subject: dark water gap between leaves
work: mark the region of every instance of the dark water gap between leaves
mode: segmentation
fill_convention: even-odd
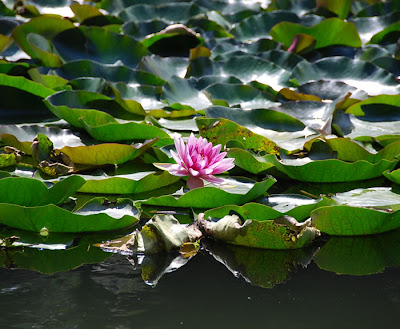
[[[148,328],[203,328],[207,326],[222,328],[243,328],[251,318],[252,325],[263,326],[269,325],[284,328],[321,328],[371,328],[379,327],[383,317],[387,326],[397,327],[397,320],[393,317],[400,301],[400,291],[399,268],[388,269],[382,274],[361,277],[341,276],[321,270],[312,262],[307,268],[299,269],[288,283],[278,285],[271,289],[264,289],[250,285],[242,279],[236,278],[206,253],[200,253],[180,270],[165,276],[155,289],[144,284],[139,271],[134,269],[124,256],[114,255],[103,263],[83,266],[75,270],[48,275],[22,270],[15,271],[0,269],[0,306],[8,311],[2,313],[0,324],[2,328],[96,328],[129,328],[133,327]]]

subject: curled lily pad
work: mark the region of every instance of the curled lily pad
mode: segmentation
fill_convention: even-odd
[[[212,222],[205,220],[199,220],[200,229],[207,235],[227,243],[255,248],[270,249],[294,249],[301,248],[311,243],[315,238],[319,236],[319,230],[308,226],[309,222],[298,230],[294,231],[285,224],[281,224],[271,220],[260,221],[255,219],[249,219],[244,222],[236,215],[232,215],[228,215],[220,219],[216,222]]]

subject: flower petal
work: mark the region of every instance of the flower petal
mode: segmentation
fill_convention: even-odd
[[[188,187],[192,190],[192,189],[199,188],[204,186],[204,183],[201,178],[197,177],[189,176],[187,183]]]
[[[218,184],[218,185],[223,183],[224,181],[224,179],[217,177],[216,177],[212,175],[208,175],[206,176],[202,176],[203,179],[214,184]]]

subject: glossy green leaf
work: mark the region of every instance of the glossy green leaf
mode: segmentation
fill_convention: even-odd
[[[312,139],[316,133],[315,131],[307,127],[299,120],[283,112],[267,109],[261,109],[245,110],[234,108],[235,109],[219,106],[207,108],[205,111],[208,117],[215,118],[224,118],[235,122],[248,129],[252,132],[260,135],[274,142],[280,147],[290,151],[301,149],[307,140]],[[245,146],[244,141],[240,141]],[[252,149],[249,145],[247,148]],[[202,119],[197,119],[201,122]]]
[[[111,194],[136,194],[155,190],[174,183],[178,181],[180,177],[170,175],[168,172],[159,173],[151,170],[143,171],[131,165],[126,165],[118,168],[114,173],[109,171],[101,171],[95,174],[83,174],[79,176],[83,177],[87,182],[79,189],[79,192],[86,193]]]
[[[37,206],[41,206],[49,204],[54,204],[56,205],[64,202],[81,187],[85,184],[85,180],[78,176],[69,176],[49,188],[44,183],[32,178],[16,177],[12,177],[0,179],[0,203],[16,204],[17,205],[30,207]]]
[[[137,114],[131,113],[124,106],[128,107],[131,105],[138,108],[138,112],[145,114],[139,103],[132,100],[130,104],[124,103],[124,99],[119,103],[111,98],[101,94],[79,90],[77,91],[67,90],[56,93],[45,99],[44,103],[45,103],[49,110],[60,118],[64,119],[72,125],[79,128],[84,128],[82,121],[87,119],[90,122],[96,121],[106,123],[115,123],[116,121],[113,117],[118,117],[134,119],[137,119]]]
[[[163,130],[157,127],[148,124],[144,124],[132,122],[123,123],[113,122],[99,123],[93,115],[81,121],[85,128],[88,133],[94,138],[100,141],[111,142],[130,140],[145,139],[149,139],[158,137],[163,138],[169,138],[169,135]]]
[[[395,22],[383,30],[376,34],[371,38],[370,43],[381,43],[388,42],[393,43],[397,41],[397,38],[395,37],[391,39],[391,35],[393,34],[397,35],[400,31],[400,24],[399,22]]]
[[[292,73],[291,78],[295,79],[301,84],[307,83],[311,80],[317,80],[322,79],[327,80],[340,81],[364,91],[371,95],[388,94],[393,95],[398,94],[399,84],[395,76],[380,68],[368,62],[356,60],[337,56],[339,57],[329,57],[321,59],[311,64],[304,61],[299,63]]]
[[[78,28],[73,28],[63,31],[53,38],[53,44],[64,61],[69,61],[87,59],[99,62],[105,64],[111,64],[120,63],[132,68],[136,67],[142,57],[148,54],[146,47],[139,42],[128,36],[115,33],[100,27],[88,27],[82,26]]]
[[[45,227],[50,232],[93,232],[120,229],[135,224],[138,220],[138,211],[129,199],[122,199],[115,203],[108,204],[105,198],[96,198],[77,211],[72,213],[69,211],[58,207],[52,204],[34,207],[26,207],[12,204],[2,203],[0,205],[2,215],[0,221],[3,224],[12,227],[31,231],[38,232]],[[57,221],[53,220],[57,217]]]
[[[21,25],[14,29],[13,34],[14,39],[24,51],[28,54],[33,58],[38,58],[39,56],[36,52],[39,48],[34,46],[34,40],[29,40],[28,38],[30,34],[38,35],[45,39],[50,40],[55,37],[58,33],[75,28],[73,24],[70,20],[55,16],[49,16],[40,16],[33,18],[29,21]]]
[[[334,203],[333,201],[326,198],[315,199],[311,199],[307,197],[298,195],[272,195],[263,199],[263,203],[247,203],[242,206],[228,205],[212,209],[205,211],[205,218],[221,218],[229,214],[233,211],[245,220],[250,219],[255,219],[260,221],[267,220],[272,220],[285,215],[293,217],[300,222],[301,222],[309,218],[310,212],[314,209]]]
[[[322,207],[312,212],[311,215],[313,221],[313,225],[319,229],[322,232],[332,235],[338,235],[351,236],[377,234],[396,229],[400,227],[400,215],[397,210],[396,212],[379,210],[375,210],[367,208],[342,205],[336,205],[338,206]]]
[[[234,160],[235,165],[249,172],[254,174],[258,174],[262,173],[270,168],[274,166],[273,164],[264,160],[263,157],[258,156],[255,154],[245,150],[238,148],[230,148],[227,157],[236,159]]]
[[[98,9],[92,6],[83,4],[73,3],[70,7],[73,12],[74,12],[75,16],[79,21],[80,22],[82,22],[89,18],[104,15]]]
[[[292,13],[283,11],[277,11],[275,12],[268,12],[262,13],[258,15],[252,15],[247,18],[243,20],[232,29],[231,33],[243,41],[255,41],[259,39],[269,37],[269,33],[272,27],[278,23],[283,21],[288,22],[298,22],[299,20],[298,16]]]
[[[315,49],[316,49],[334,45],[344,45],[352,47],[361,47],[361,42],[355,25],[336,18],[329,18],[316,25],[309,27],[302,26],[302,25],[290,22],[282,22],[277,24],[271,29],[270,33],[273,39],[284,44],[285,47],[289,47],[294,37],[299,34],[306,34],[310,35],[316,39]],[[325,33],[330,30],[329,34]]]
[[[188,105],[196,110],[201,110],[212,105],[211,101],[200,91],[197,90],[193,87],[190,84],[187,80],[180,78],[174,75],[163,87],[163,93],[162,97],[171,105],[177,103],[184,105]]]
[[[278,160],[275,155],[268,155],[267,160],[271,162],[278,170],[284,173],[293,179],[308,182],[343,182],[358,181],[378,177],[382,175],[385,170],[390,170],[396,166],[397,160],[389,160],[383,159],[376,163],[372,163],[365,160],[362,160],[354,162],[346,162],[341,160],[335,159],[318,160],[314,161],[309,158],[302,158],[290,160]]]
[[[149,199],[143,202],[143,204],[176,207],[210,208],[222,206],[228,202],[231,204],[243,204],[252,200],[266,192],[270,186],[271,186],[275,183],[275,179],[271,178],[255,183],[247,180],[243,181],[232,179],[225,179],[226,184],[228,184],[227,188],[207,187],[198,188],[185,193],[181,190],[174,195],[167,195]]]
[[[40,84],[27,79],[23,77],[11,76],[4,74],[0,74],[0,85],[8,87],[17,88],[24,91],[36,96],[43,98],[45,98],[53,94],[55,91]]]
[[[197,15],[205,11],[200,7],[195,4],[189,3],[163,3],[158,6],[154,6],[146,4],[139,4],[130,6],[118,14],[125,21],[143,21],[155,19],[162,19],[170,23],[181,23],[186,20],[193,16]]]
[[[381,187],[365,189],[358,189],[336,195],[333,199],[340,204],[327,207],[322,207],[313,211],[311,217],[314,225],[323,232],[333,235],[363,235],[376,234],[396,229],[400,226],[400,217],[399,212],[400,196],[389,189],[391,188]]]
[[[316,4],[318,9],[319,8],[323,8],[335,14],[341,19],[346,19],[348,15],[351,8],[352,1],[350,0],[341,1],[329,0],[317,0]]]
[[[239,106],[244,109],[249,109],[266,108],[277,104],[272,96],[262,92],[253,87],[247,85],[231,84],[227,84],[217,83],[210,86],[202,91],[207,95],[213,100],[226,100],[230,106]]]
[[[377,38],[379,33],[384,30],[392,24],[399,20],[399,11],[395,11],[391,13],[386,15],[374,15],[370,17],[356,17],[350,20],[356,25],[360,37],[364,44],[371,40],[371,36]],[[384,33],[381,37],[384,37]]]
[[[67,62],[60,68],[56,70],[56,73],[68,80],[79,78],[83,76],[88,77],[98,77],[110,82],[123,82],[129,85],[133,85],[134,86],[138,84],[161,86],[166,82],[157,76],[151,73],[139,70],[134,70],[124,65],[112,65],[112,66],[99,63],[92,60],[85,59],[81,60],[78,60]]]
[[[365,116],[366,121],[392,121],[398,119],[400,119],[400,115],[398,113],[398,109],[400,106],[400,95],[379,95],[367,99],[357,103],[348,108],[345,112],[358,116]]]
[[[368,120],[364,120],[364,117],[357,117],[350,114],[345,114],[341,111],[338,111],[335,115],[333,121],[333,125],[337,127],[339,133],[345,137],[363,141],[372,141],[375,139],[381,139],[387,137],[399,135],[398,126],[400,121],[378,121]],[[394,114],[396,112],[391,110],[387,112]],[[375,108],[369,107],[370,110]],[[379,109],[376,106],[375,109]]]

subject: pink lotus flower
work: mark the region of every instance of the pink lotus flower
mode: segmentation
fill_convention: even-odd
[[[185,145],[182,138],[174,138],[177,153],[171,150],[172,157],[176,162],[176,164],[170,164],[158,163],[154,164],[158,169],[168,170],[170,174],[177,176],[188,176],[187,186],[191,189],[205,186],[203,180],[216,184],[220,184],[224,182],[224,179],[213,176],[213,175],[222,173],[234,167],[233,158],[224,158],[227,153],[225,152],[220,152],[221,148],[221,145],[214,146],[204,138],[200,137],[196,139],[192,132]]]

